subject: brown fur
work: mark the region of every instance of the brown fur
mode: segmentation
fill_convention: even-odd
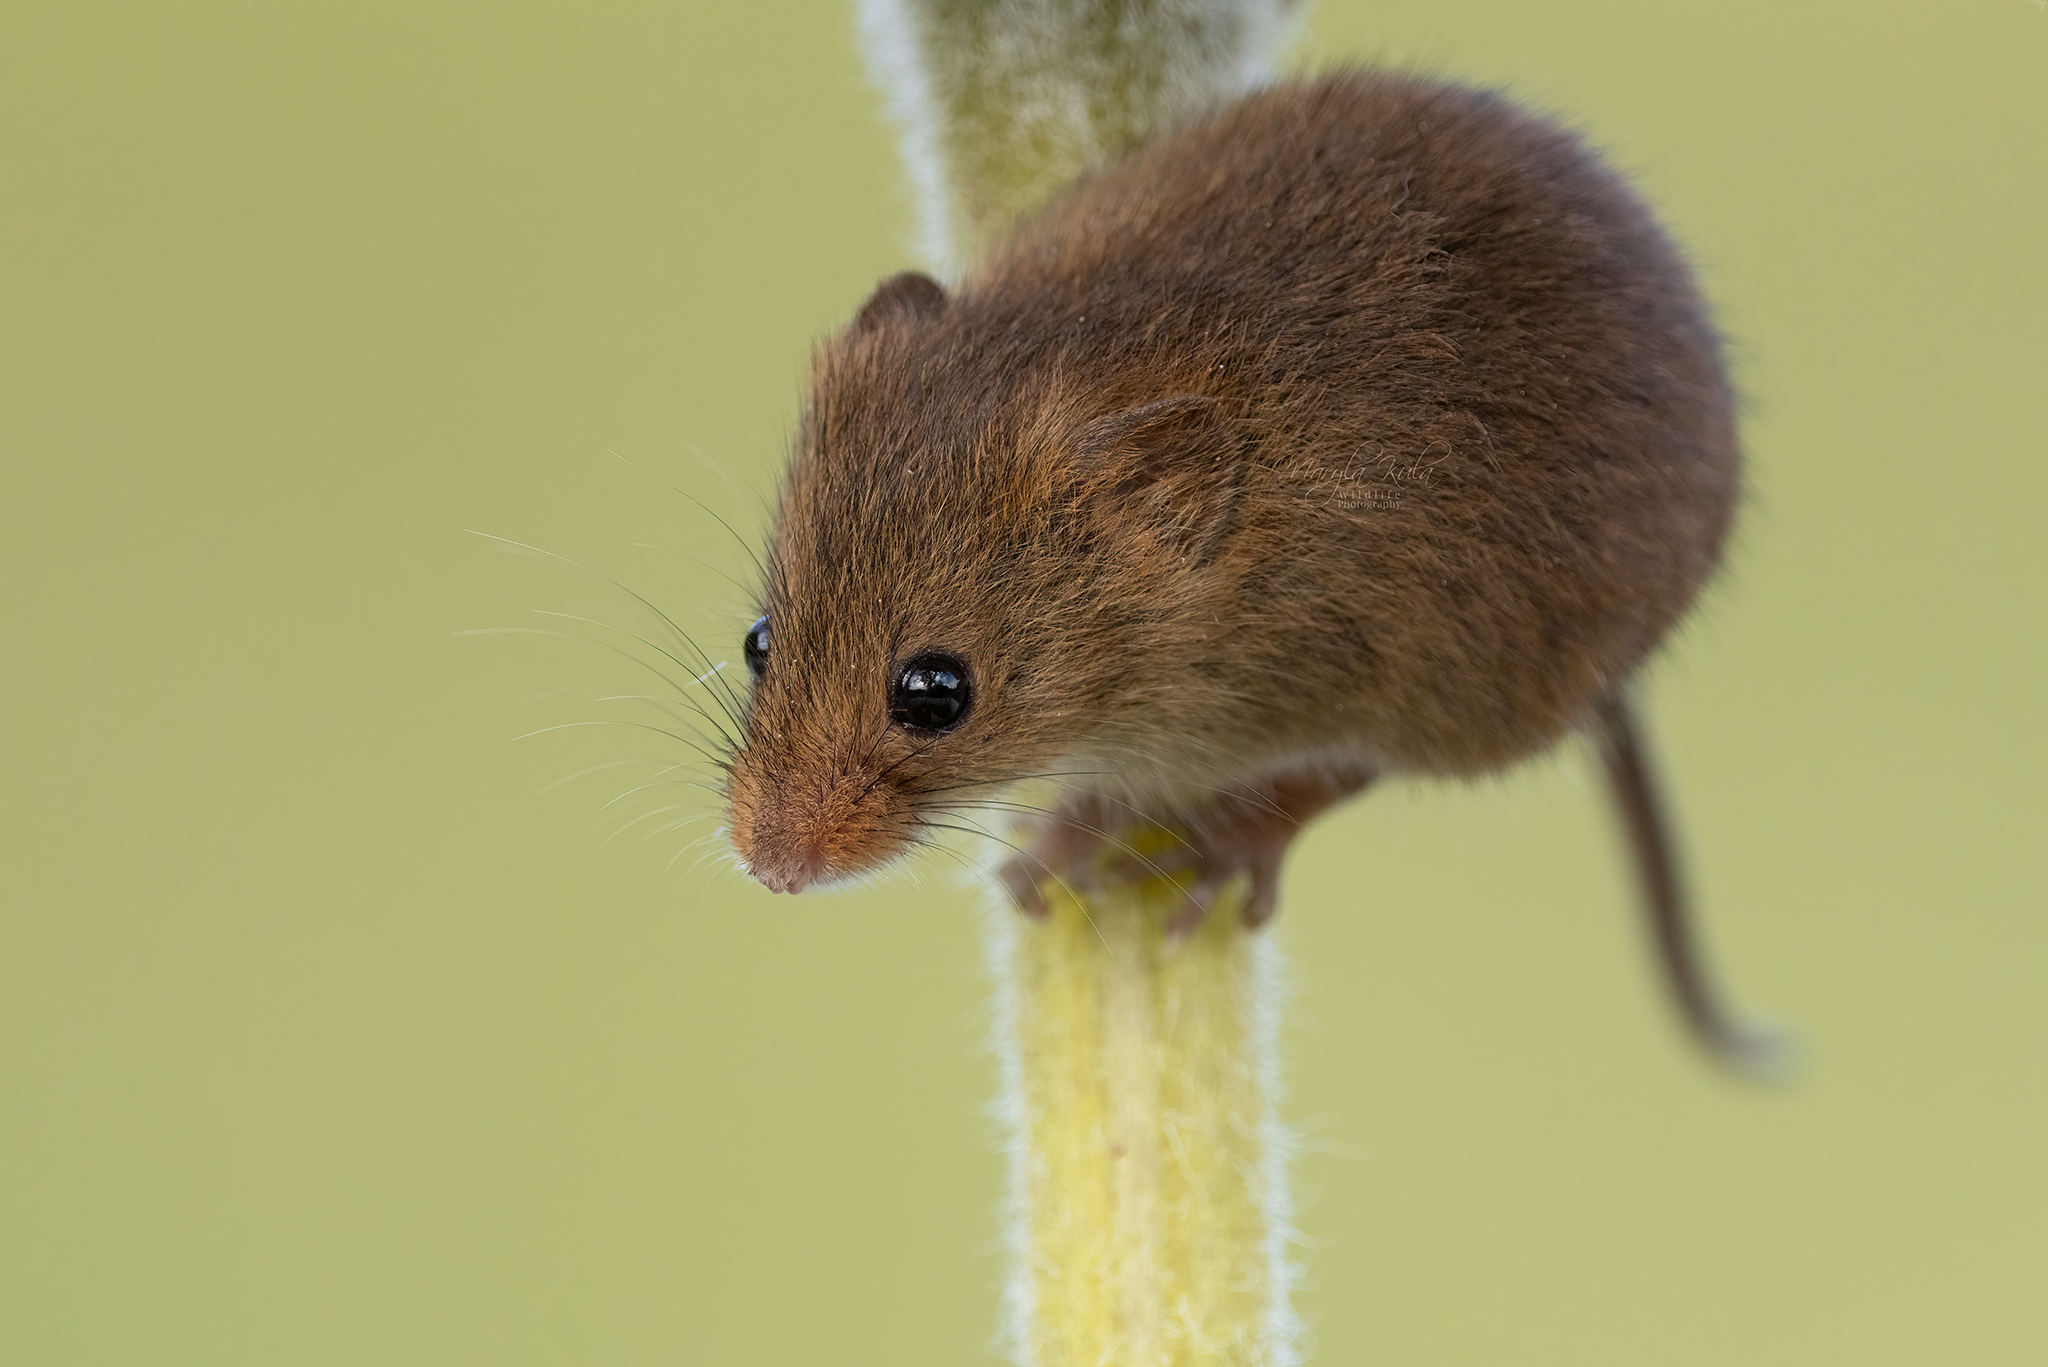
[[[1639,667],[1715,568],[1736,496],[1739,458],[1719,345],[1684,264],[1637,198],[1572,136],[1492,95],[1389,74],[1346,72],[1255,94],[1089,178],[1023,225],[949,298],[921,276],[896,276],[818,356],[769,558],[766,604],[774,641],[730,778],[731,834],[739,855],[769,886],[792,889],[879,866],[916,838],[920,818],[1027,774],[1085,770],[1084,786],[1152,810],[1193,811],[1217,787],[1320,766],[1472,776],[1517,761],[1577,727]],[[935,648],[967,660],[977,694],[955,731],[923,739],[889,722],[888,690],[904,659]]]

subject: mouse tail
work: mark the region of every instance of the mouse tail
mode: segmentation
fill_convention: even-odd
[[[1644,922],[1664,985],[1687,1033],[1714,1061],[1735,1072],[1755,1079],[1782,1076],[1790,1059],[1790,1042],[1782,1033],[1745,1022],[1731,1009],[1715,986],[1681,873],[1673,831],[1665,813],[1655,774],[1630,697],[1619,689],[1598,703],[1590,730],[1600,752],[1610,792],[1635,867]]]

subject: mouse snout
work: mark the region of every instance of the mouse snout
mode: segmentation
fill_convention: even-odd
[[[778,856],[780,851],[772,851],[763,856],[757,843],[757,856],[748,861],[749,872],[773,893],[798,893],[812,883],[825,881],[823,859],[815,852],[809,852],[793,859]]]
[[[831,884],[881,864],[908,842],[910,827],[892,788],[871,764],[836,764],[820,775],[799,777],[770,776],[744,754],[735,764],[729,786],[729,832],[735,851],[751,875],[772,891],[792,893]]]

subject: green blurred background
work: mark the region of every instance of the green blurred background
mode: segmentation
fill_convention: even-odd
[[[529,626],[605,635],[534,608],[645,630],[646,614],[602,578],[466,534],[515,537],[614,576],[729,653],[750,616],[744,538],[760,533],[809,344],[909,257],[904,184],[840,0],[782,4],[18,4],[0,12],[0,1034],[0,1363],[54,1364],[968,1363],[985,1360],[999,1274],[978,910],[941,859],[878,893],[774,899],[708,852],[714,797],[683,787],[601,804],[655,772],[641,761],[677,752],[651,732],[566,722],[659,718],[601,699],[651,682],[600,644],[460,630]],[[1298,850],[1278,934],[1297,968],[1285,1045],[1320,1363],[2018,1364],[2048,1359],[2048,877],[2042,873],[2048,371],[2048,17],[2041,2],[1679,5],[1325,2],[1296,61],[1391,60],[1499,84],[1573,119],[1637,178],[1691,249],[1732,341],[1748,408],[1752,492],[1728,572],[1654,675],[1653,704],[1718,954],[1742,998],[1799,1027],[1809,1053],[1797,1085],[1765,1093],[1713,1077],[1676,1040],[1645,967],[1599,795],[1577,750],[1477,788],[1393,786],[1323,822]]]

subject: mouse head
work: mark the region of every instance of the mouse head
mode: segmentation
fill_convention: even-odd
[[[1115,747],[1119,727],[1173,679],[1170,641],[1182,616],[1209,622],[1214,555],[1230,525],[1236,462],[1222,458],[1216,404],[1186,395],[1129,406],[1018,372],[929,278],[905,274],[884,283],[846,331],[819,351],[766,566],[765,611],[744,639],[752,681],[743,742],[729,771],[729,834],[752,875],[777,892],[840,881],[880,867],[935,827],[940,813],[1026,777],[1079,768],[1075,754]]]

